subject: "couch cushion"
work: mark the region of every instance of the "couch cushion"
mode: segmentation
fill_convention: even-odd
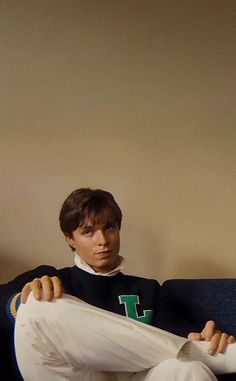
[[[174,298],[181,303],[186,310],[190,312],[195,321],[199,324],[204,324],[208,320],[215,320],[219,329],[223,331],[227,332],[236,336],[236,279],[227,278],[225,279],[173,279],[165,281],[162,286],[164,292],[174,296]]]

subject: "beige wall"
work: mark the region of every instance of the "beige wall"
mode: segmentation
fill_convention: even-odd
[[[127,259],[126,272],[153,277],[161,280],[177,277],[234,277],[236,273],[236,119],[235,115],[236,85],[236,1],[225,0],[199,1],[192,0],[126,1],[104,0],[84,1],[58,0],[26,1],[0,1],[0,90],[0,169],[1,181],[0,204],[0,281],[4,282],[24,271],[44,263],[59,267],[73,264],[73,256],[64,241],[58,226],[58,213],[63,200],[74,189],[82,186],[99,187],[112,191],[123,210],[122,253]]]

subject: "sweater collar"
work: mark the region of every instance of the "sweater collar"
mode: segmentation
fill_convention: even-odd
[[[124,267],[124,259],[122,256],[118,256],[120,257],[120,264],[114,269],[106,273],[95,272],[92,267],[85,262],[79,255],[77,252],[75,255],[74,261],[76,266],[81,269],[89,273],[94,275],[107,276],[113,276],[119,273]]]

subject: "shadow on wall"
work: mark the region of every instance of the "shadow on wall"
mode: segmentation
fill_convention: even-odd
[[[26,271],[27,266],[25,262],[19,258],[19,261],[14,258],[14,260],[13,261],[13,256],[6,254],[6,250],[3,251],[5,251],[4,255],[2,249],[0,249],[0,284],[6,283],[11,280],[15,278],[18,275]]]

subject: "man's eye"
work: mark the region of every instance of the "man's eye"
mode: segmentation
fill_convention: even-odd
[[[89,229],[85,229],[83,232],[84,235],[88,236],[92,235],[92,230]]]
[[[116,227],[112,224],[110,224],[106,226],[106,230],[110,231],[111,230],[115,228]]]

